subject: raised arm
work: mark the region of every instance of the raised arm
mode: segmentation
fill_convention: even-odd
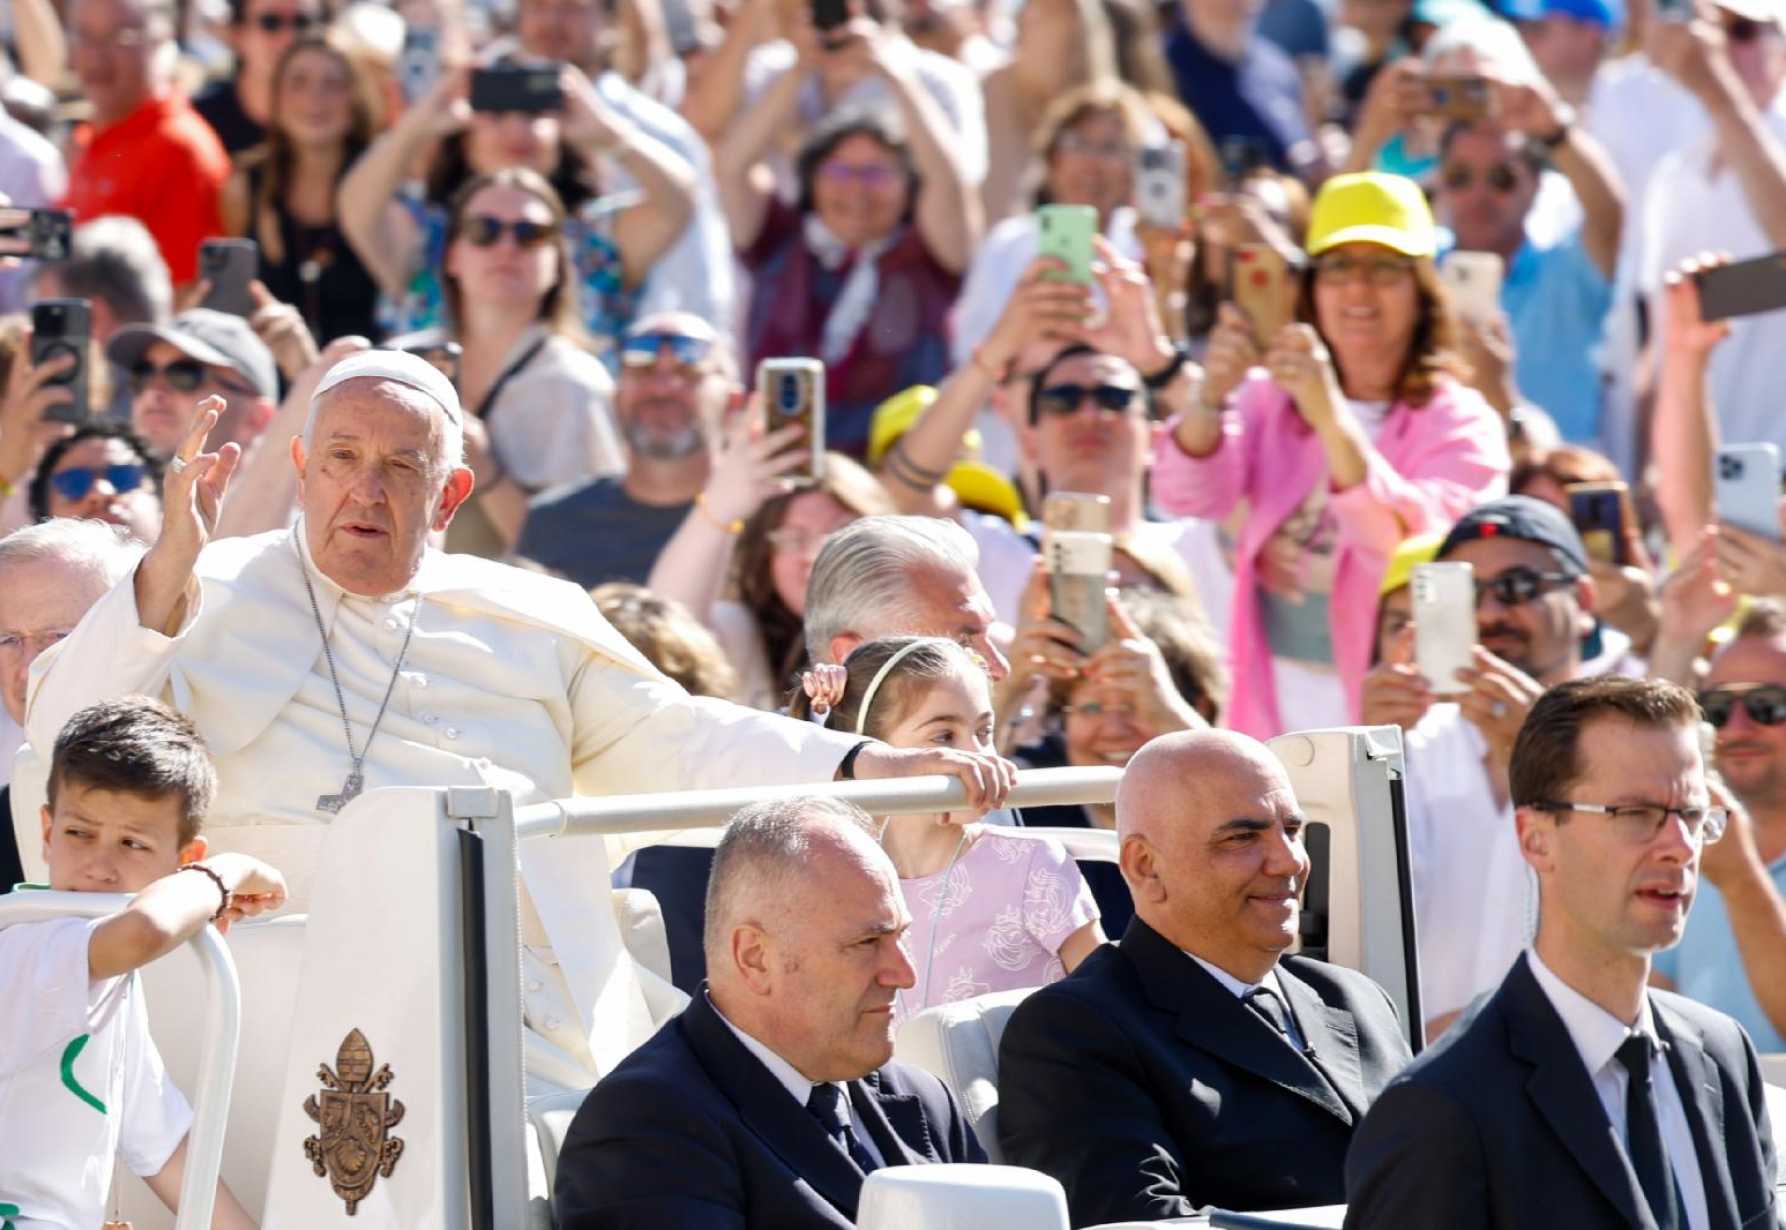
[[[1695,275],[1700,269],[1725,264],[1728,257],[1704,257],[1666,273],[1662,294],[1661,358],[1652,423],[1652,456],[1657,459],[1657,499],[1669,541],[1679,555],[1692,550],[1713,518],[1712,465],[1718,442],[1718,427],[1706,377],[1712,353],[1730,332],[1728,323],[1703,321]]]
[[[753,50],[776,37],[775,0],[745,0],[728,23],[722,43],[706,57],[699,73],[691,75],[680,113],[713,148],[718,149],[729,125],[739,113],[745,102],[746,70]]]
[[[20,68],[26,76],[53,90],[62,82],[68,61],[66,37],[55,7],[49,0],[13,0],[12,15],[14,42]]]
[[[1502,123],[1548,145],[1553,165],[1567,178],[1583,207],[1582,243],[1588,255],[1605,279],[1612,279],[1619,255],[1624,217],[1624,188],[1605,148],[1578,123],[1571,109],[1560,100],[1548,82],[1541,80],[1528,84],[1495,83]]]
[[[796,65],[776,78],[751,107],[743,113],[715,149],[715,173],[721,201],[736,249],[749,249],[760,235],[768,213],[773,187],[772,175],[762,161],[780,139],[804,126],[798,117],[798,96],[810,67],[810,56],[803,55]]]

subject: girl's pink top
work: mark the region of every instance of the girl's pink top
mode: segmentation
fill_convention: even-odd
[[[1338,534],[1331,607],[1333,653],[1353,721],[1358,719],[1362,680],[1369,667],[1379,589],[1390,555],[1403,538],[1443,530],[1475,505],[1504,493],[1510,463],[1503,420],[1475,390],[1444,377],[1424,407],[1397,402],[1389,410],[1373,446],[1367,448],[1365,481],[1328,495]],[[1263,739],[1293,727],[1296,714],[1280,712],[1257,587],[1257,558],[1276,528],[1302,505],[1317,483],[1329,482],[1324,448],[1286,393],[1257,370],[1241,386],[1222,415],[1222,436],[1214,452],[1194,459],[1176,444],[1176,419],[1165,426],[1156,446],[1151,489],[1158,506],[1173,514],[1221,520],[1244,500],[1249,508],[1239,533],[1230,628],[1230,651],[1234,682],[1226,725]]]

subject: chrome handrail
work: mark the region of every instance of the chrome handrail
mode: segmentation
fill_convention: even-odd
[[[207,925],[188,942],[198,956],[206,978],[207,1010],[197,1083],[191,1099],[194,1115],[189,1137],[175,1230],[208,1230],[212,1222],[240,1036],[241,996],[238,975],[229,948],[214,927]],[[65,892],[27,889],[0,896],[0,927],[64,917],[98,918],[112,914],[128,906],[132,895]]]
[[[942,811],[966,805],[966,787],[956,779],[939,775],[907,778],[572,798],[525,806],[515,812],[518,838],[621,834],[696,828],[724,823],[733,814],[750,804],[816,795],[847,800],[876,816]],[[1022,770],[1006,805],[1018,808],[1079,803],[1105,804],[1113,801],[1124,770],[1116,767],[1093,766]]]

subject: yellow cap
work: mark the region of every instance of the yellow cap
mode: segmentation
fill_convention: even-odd
[[[877,466],[896,440],[907,431],[938,397],[938,389],[927,385],[915,385],[905,389],[882,402],[872,415],[868,445],[868,461],[871,466]],[[979,456],[982,438],[976,429],[970,429],[963,437],[964,450],[971,455]]]
[[[1413,536],[1402,541],[1392,553],[1384,576],[1379,588],[1379,597],[1386,596],[1409,583],[1413,567],[1418,564],[1432,562],[1445,538],[1445,534],[1437,532]]]
[[[1021,531],[1028,523],[1020,493],[1011,479],[978,460],[982,438],[977,429],[970,429],[963,436],[964,459],[954,464],[942,481],[955,492],[964,507],[1004,517]],[[870,466],[878,466],[893,445],[937,398],[937,389],[919,384],[905,389],[886,400],[877,407],[871,420],[868,448]]]
[[[1324,183],[1313,202],[1306,250],[1311,257],[1340,245],[1355,242],[1375,243],[1414,258],[1431,257],[1436,251],[1436,227],[1430,207],[1419,185],[1405,177],[1378,172],[1335,175]]]

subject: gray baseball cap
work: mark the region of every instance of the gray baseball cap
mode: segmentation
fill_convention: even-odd
[[[190,358],[207,365],[230,368],[249,382],[260,395],[276,401],[278,394],[277,368],[272,354],[243,317],[206,308],[195,308],[176,315],[167,326],[133,324],[120,329],[107,344],[106,357],[127,370],[136,366],[152,343],[161,340]]]

